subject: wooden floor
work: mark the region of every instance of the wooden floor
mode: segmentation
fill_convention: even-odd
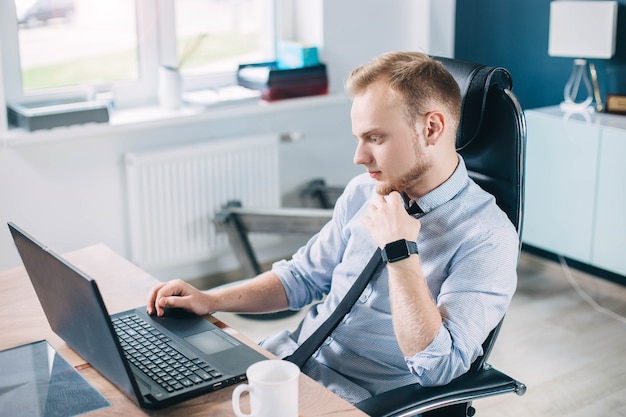
[[[478,401],[474,404],[479,417],[536,416],[564,417],[601,416],[626,416],[626,319],[626,288],[582,273],[572,269],[568,270],[556,263],[523,254],[520,263],[518,288],[490,361],[492,365],[525,383],[529,387],[525,396],[506,395]],[[568,273],[599,306],[621,316],[616,318],[598,311],[576,292],[568,277]]]
[[[626,288],[585,274],[573,269],[564,269],[561,265],[523,253],[520,261],[518,289],[489,362],[498,369],[525,383],[529,390],[521,397],[511,394],[479,400],[474,403],[478,417],[539,417],[626,416],[626,319],[616,318],[598,311],[576,291],[568,275],[600,306],[626,318]],[[294,328],[302,313],[286,318],[270,321],[252,320],[221,313],[220,318],[241,332],[258,341],[279,329]]]

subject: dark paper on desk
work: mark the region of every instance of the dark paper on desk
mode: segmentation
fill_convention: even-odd
[[[95,389],[45,341],[39,341],[0,352],[0,416],[21,416],[66,417],[74,416],[105,407],[111,404]]]

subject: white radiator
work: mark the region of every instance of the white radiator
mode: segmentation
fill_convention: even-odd
[[[216,233],[213,219],[215,212],[230,200],[240,200],[244,207],[277,208],[280,204],[278,147],[280,138],[276,135],[238,138],[156,151],[137,153],[129,153],[125,155],[131,254],[131,260],[146,269],[175,266],[191,262],[207,260],[229,249],[228,237],[222,233]]]

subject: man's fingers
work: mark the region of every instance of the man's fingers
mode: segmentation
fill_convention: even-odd
[[[165,286],[165,283],[160,283],[155,285],[151,288],[146,301],[147,313],[151,315],[155,313],[155,305],[157,301],[157,297],[158,293],[163,286]]]
[[[389,194],[389,198],[388,202],[393,204],[395,205],[399,205],[397,204],[404,206],[404,203],[402,195],[398,192],[397,191],[393,191]]]
[[[148,298],[147,310],[149,314],[156,314],[158,316],[163,316],[164,312],[163,307],[171,307],[178,303],[178,301],[174,299],[183,294],[183,288],[180,280],[176,280],[165,283],[161,283],[154,286]]]

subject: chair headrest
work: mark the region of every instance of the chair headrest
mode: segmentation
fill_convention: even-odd
[[[432,58],[443,63],[446,68],[456,80],[460,88],[462,100],[461,109],[462,118],[458,129],[456,144],[457,149],[461,149],[469,144],[477,135],[483,122],[484,111],[488,94],[492,88],[512,90],[512,80],[510,74],[504,67],[493,67],[436,56]]]

